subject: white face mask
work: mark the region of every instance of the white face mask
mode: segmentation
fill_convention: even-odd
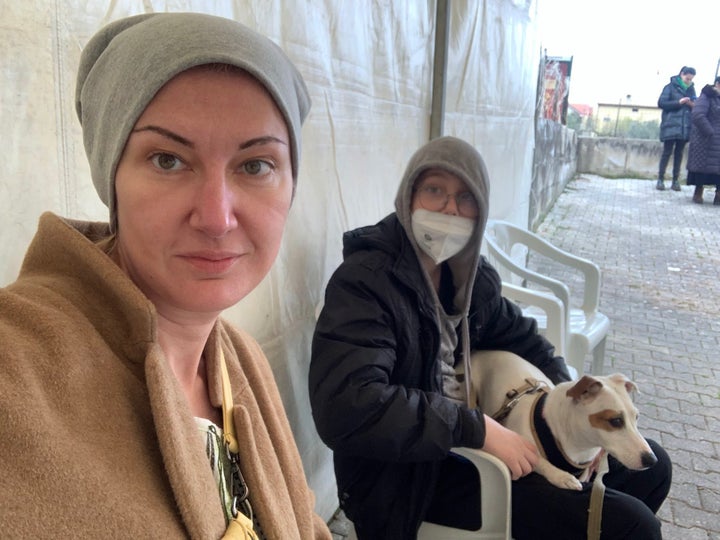
[[[433,212],[423,209],[417,209],[412,213],[411,220],[413,235],[418,245],[435,263],[439,264],[460,252],[467,244],[473,232],[476,220],[458,216],[449,215],[438,212]]]

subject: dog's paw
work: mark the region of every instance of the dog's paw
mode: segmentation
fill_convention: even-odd
[[[567,489],[576,490],[582,490],[582,483],[578,479],[571,475],[568,475],[564,480],[564,485],[559,487],[563,487]]]
[[[549,463],[546,459],[540,458],[535,468],[535,471],[543,476],[552,484],[562,489],[581,490],[582,488],[582,483],[575,477],[569,473],[558,468]]]
[[[577,490],[582,490],[582,484],[577,478],[570,474],[564,471],[557,470],[554,474],[550,475],[553,477],[545,477],[554,485],[562,489]]]

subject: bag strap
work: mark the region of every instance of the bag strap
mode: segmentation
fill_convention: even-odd
[[[223,434],[226,450],[230,459],[232,479],[231,483],[233,499],[232,510],[233,518],[221,540],[259,540],[253,528],[252,511],[248,498],[249,489],[241,474],[238,459],[239,446],[232,417],[233,405],[232,392],[228,372],[222,347],[219,347],[219,354],[222,383],[222,400]]]
[[[221,347],[219,352],[222,381],[222,405],[223,427],[223,435],[226,446],[231,453],[236,454],[240,451],[235,431],[234,423],[232,417],[233,403],[232,392],[224,354]]]

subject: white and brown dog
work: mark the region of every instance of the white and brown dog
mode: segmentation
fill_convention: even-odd
[[[471,377],[478,404],[485,414],[495,417],[506,427],[534,442],[540,451],[540,460],[535,470],[556,487],[580,490],[590,473],[590,467],[604,450],[630,469],[638,470],[647,468],[657,463],[657,458],[637,428],[637,410],[630,397],[630,391],[637,391],[636,385],[621,374],[606,376],[583,376],[580,380],[561,383],[556,386],[537,368],[515,354],[501,351],[484,351],[473,354]]]

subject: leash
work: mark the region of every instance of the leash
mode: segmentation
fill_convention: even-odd
[[[598,468],[591,492],[589,507],[589,513],[587,531],[587,540],[600,540],[602,513],[605,490],[605,486],[603,482],[603,477],[609,469],[607,453],[603,453]]]
[[[525,378],[526,384],[516,389],[512,389],[506,393],[506,398],[501,408],[494,414],[490,417],[500,423],[507,418],[514,408],[524,396],[534,394],[538,392],[548,392],[548,386],[546,382],[537,380],[532,378]]]

